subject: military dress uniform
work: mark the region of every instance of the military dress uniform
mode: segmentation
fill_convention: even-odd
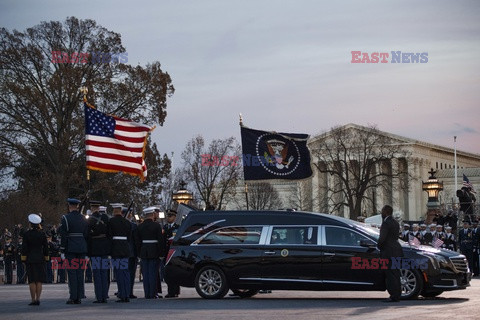
[[[165,252],[167,255],[170,249],[170,245],[173,238],[178,230],[179,226],[177,223],[173,222],[174,223],[166,223],[163,228],[164,232],[165,242]],[[167,282],[168,290],[168,294],[167,292],[166,298],[174,297],[178,297],[180,293],[180,287],[176,284],[172,284],[174,283]],[[176,216],[176,212],[172,210],[166,214],[168,215],[172,214],[172,215]],[[163,260],[163,264],[165,264],[165,260]]]
[[[12,284],[13,274],[13,263],[15,260],[15,247],[11,241],[11,238],[7,238],[8,243],[7,241],[5,244],[3,249],[4,255],[5,275],[5,279],[4,283],[7,284]]]
[[[137,250],[141,259],[144,291],[145,297],[147,299],[154,299],[157,292],[157,275],[159,271],[160,262],[160,258],[164,256],[164,243],[161,225],[153,221],[153,216],[155,213],[155,207],[150,207],[143,210],[144,221],[138,226],[136,234],[136,240]]]
[[[132,230],[132,236],[130,241],[129,242],[131,253],[128,264],[128,268],[130,276],[130,293],[129,298],[132,299],[138,298],[134,295],[133,287],[134,288],[136,272],[138,264],[137,260],[138,258],[138,252],[137,247],[135,242],[138,225],[134,221],[130,221],[131,226]]]
[[[94,303],[107,303],[109,284],[109,276],[108,274],[110,270],[108,261],[108,257],[111,252],[111,241],[108,235],[108,230],[109,218],[105,213],[101,213],[97,210],[94,211],[88,219],[88,252],[90,257],[94,286],[95,295],[96,299]],[[101,203],[98,201],[90,201],[90,205],[94,208],[98,207]]]
[[[452,228],[448,226],[449,227],[446,227],[447,232],[445,234],[445,241],[444,239],[445,248],[454,251],[458,250],[457,249],[456,241],[454,233],[448,232],[452,230]]]
[[[473,266],[473,237],[472,230],[467,227],[467,228],[464,227],[463,229],[459,231],[458,238],[459,245],[461,253],[465,255],[467,259],[469,266]]]
[[[123,204],[112,204],[115,215],[109,221],[109,232],[112,242],[111,255],[113,260],[113,267],[118,288],[118,298],[117,302],[129,302],[130,288],[130,276],[128,268],[128,260],[131,256],[131,252],[129,242],[131,238],[131,225],[129,221],[122,216],[121,211]],[[119,210],[117,215],[114,210]]]
[[[478,222],[475,221],[474,224],[472,231],[473,249],[472,258],[473,264],[471,269],[474,276],[478,276],[480,273],[479,258],[480,250],[479,246],[480,236],[480,227],[478,227]]]
[[[17,277],[17,284],[25,284],[26,280],[26,275],[24,265],[21,260],[21,254],[23,242],[23,238],[21,237],[20,236],[18,243],[16,253],[16,257]]]
[[[61,238],[61,242],[60,251],[64,254],[69,266],[70,266],[67,271],[68,276],[69,294],[69,299],[66,304],[80,304],[82,299],[85,297],[84,272],[81,261],[84,261],[87,251],[88,223],[84,216],[76,209],[72,209],[69,213],[61,217],[61,224],[59,230]],[[70,198],[66,200],[70,206],[77,206],[80,202],[79,200]],[[76,268],[72,267],[72,262],[79,266]]]

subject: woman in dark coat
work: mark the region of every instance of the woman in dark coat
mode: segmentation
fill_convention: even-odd
[[[46,266],[45,261],[49,261],[48,250],[48,244],[46,236],[40,227],[41,217],[36,214],[29,214],[28,219],[31,225],[31,229],[26,232],[23,237],[22,254],[21,258],[22,262],[26,263],[26,267],[32,302],[28,305],[40,305],[40,297],[42,289],[42,283],[46,281]]]

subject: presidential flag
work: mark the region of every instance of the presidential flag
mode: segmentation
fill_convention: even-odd
[[[476,193],[474,189],[473,185],[469,180],[465,174],[463,174],[463,186],[471,189],[471,192]]]
[[[312,171],[310,162],[311,158],[307,145],[308,134],[281,133],[256,130],[241,126],[242,150],[243,154],[242,158],[245,180],[283,179],[292,180],[308,178],[312,175]]]
[[[408,241],[409,245],[418,247],[421,244],[418,238],[410,234],[409,236],[409,240]]]
[[[99,111],[85,104],[85,136],[87,169],[96,170],[106,172],[122,172],[140,177],[143,182],[147,175],[147,169],[144,160],[144,154],[148,133],[155,128],[146,125],[106,114]]]

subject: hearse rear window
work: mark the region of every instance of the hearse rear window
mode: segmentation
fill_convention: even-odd
[[[236,227],[227,227],[216,230],[212,232],[199,241],[199,244],[259,244],[260,238],[262,231],[262,226],[238,226]]]

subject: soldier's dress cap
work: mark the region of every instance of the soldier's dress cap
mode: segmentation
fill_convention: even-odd
[[[100,206],[99,208],[99,212],[106,212],[107,211],[107,207],[103,206]]]
[[[169,216],[176,216],[177,214],[177,212],[175,211],[176,210],[170,209],[168,210],[166,215]]]
[[[80,204],[81,202],[81,201],[75,198],[67,198],[67,203],[72,204],[70,205]]]
[[[112,208],[123,208],[124,206],[124,204],[122,203],[113,203],[111,204],[110,204]]]
[[[451,230],[453,228],[449,226],[448,226],[444,228],[447,230]]]
[[[151,214],[155,213],[156,210],[158,210],[160,209],[154,206],[149,206],[151,207],[147,207],[143,209],[142,214],[143,216],[147,216]]]
[[[40,224],[42,220],[40,216],[36,214],[29,214],[28,219],[30,223],[35,224]]]
[[[405,222],[404,227],[410,227],[410,224],[406,223]]]

